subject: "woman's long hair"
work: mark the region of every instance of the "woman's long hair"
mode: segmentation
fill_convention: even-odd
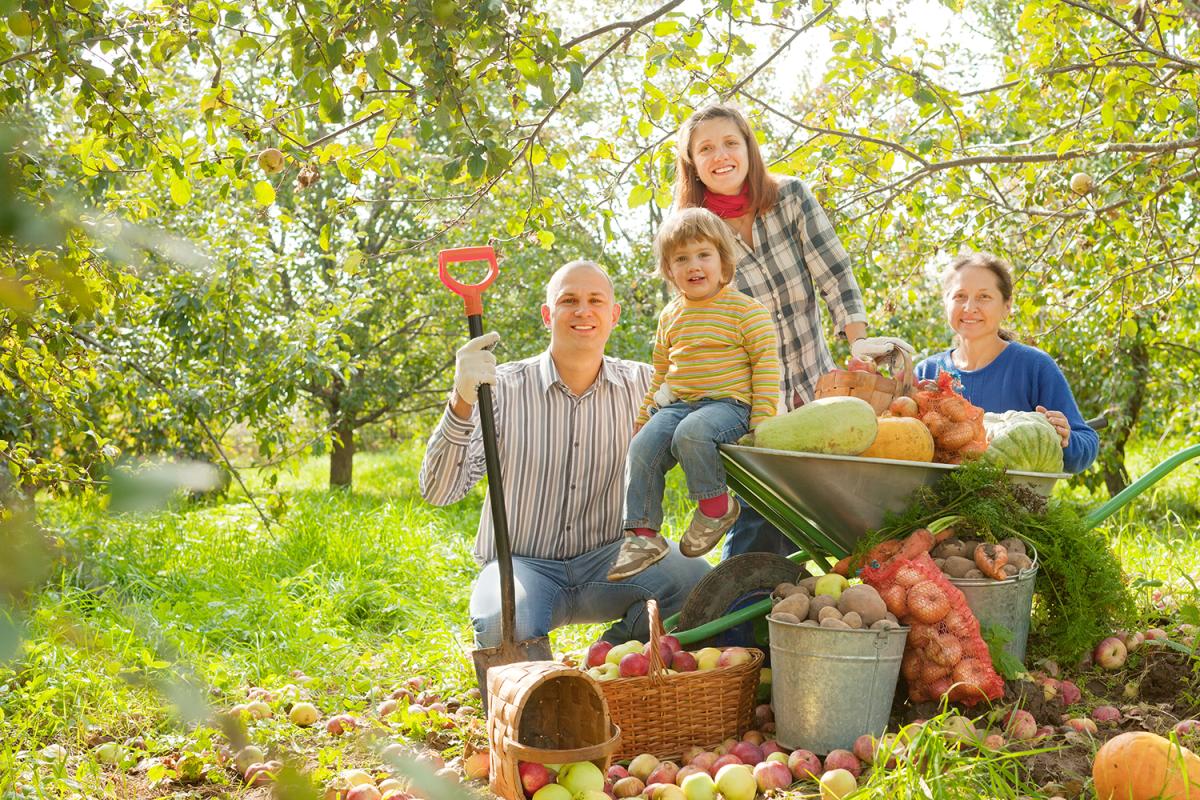
[[[749,187],[749,203],[756,216],[772,209],[778,198],[778,189],[774,179],[769,174],[750,125],[740,111],[732,105],[712,104],[695,111],[681,126],[677,140],[676,155],[675,203],[677,209],[704,206],[705,187],[696,170],[691,154],[691,141],[697,126],[705,122],[716,119],[729,119],[736,125],[746,144],[748,158],[746,182]]]
[[[968,267],[976,267],[988,270],[996,277],[999,290],[1004,301],[1011,304],[1013,289],[1013,281],[1011,273],[1011,266],[1003,259],[988,252],[970,252],[959,256],[942,275],[942,283],[944,292],[951,278],[960,271]],[[998,331],[999,338],[1005,341],[1016,341],[1017,337],[1013,332],[1001,327]],[[957,334],[954,341],[959,342]]]

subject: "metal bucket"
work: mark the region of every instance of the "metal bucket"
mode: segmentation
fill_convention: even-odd
[[[1028,636],[1030,628],[1034,588],[1038,565],[1035,553],[1031,553],[1034,560],[1032,567],[1007,580],[997,581],[987,578],[954,578],[947,576],[947,580],[962,592],[971,611],[982,626],[996,625],[1005,627],[1012,635],[1004,650],[1024,664]]]
[[[772,697],[778,742],[789,749],[803,748],[821,755],[836,749],[851,749],[856,738],[865,733],[881,736],[886,729],[899,674],[908,627],[885,630],[859,630],[831,629],[777,621],[768,617],[772,663]]]

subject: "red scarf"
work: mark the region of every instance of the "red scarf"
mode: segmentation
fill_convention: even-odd
[[[703,203],[704,207],[716,214],[723,219],[727,219],[739,217],[745,214],[750,210],[749,183],[745,181],[740,192],[735,195],[720,195],[705,188]]]

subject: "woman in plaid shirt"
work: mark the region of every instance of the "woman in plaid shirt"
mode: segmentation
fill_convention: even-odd
[[[821,206],[801,179],[769,174],[748,121],[737,108],[726,105],[710,105],[695,112],[681,127],[677,144],[675,208],[706,207],[721,217],[734,233],[737,256],[734,288],[760,301],[772,314],[779,338],[783,401],[789,410],[812,399],[818,377],[835,366],[822,332],[817,293],[823,298],[839,334],[850,339],[852,355],[864,360],[884,356],[897,347],[913,349],[899,339],[867,336],[864,304],[848,256]],[[724,543],[723,560],[740,553],[764,551],[788,554],[797,547],[751,509],[746,507]]]

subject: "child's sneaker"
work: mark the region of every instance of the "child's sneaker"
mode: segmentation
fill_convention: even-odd
[[[740,515],[740,504],[731,497],[725,514],[718,518],[709,517],[697,509],[686,531],[680,541],[680,550],[683,555],[690,557],[699,557],[709,552],[733,525]]]
[[[621,547],[617,558],[607,576],[609,581],[620,581],[638,574],[664,558],[669,553],[669,545],[661,535],[647,536],[627,533]]]

